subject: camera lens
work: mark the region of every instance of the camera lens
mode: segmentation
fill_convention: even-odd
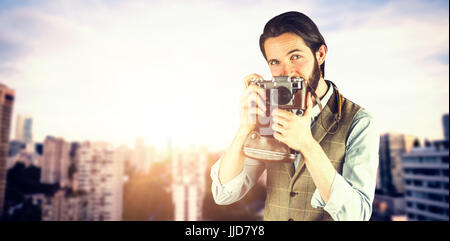
[[[282,86],[274,89],[273,90],[274,93],[271,96],[272,103],[276,105],[285,105],[289,103],[292,97],[291,91],[287,88]]]

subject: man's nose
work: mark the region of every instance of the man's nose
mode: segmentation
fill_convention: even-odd
[[[282,73],[280,73],[280,76],[287,76],[294,77],[298,77],[296,71],[294,67],[291,63],[285,63],[287,64],[283,64],[282,71]]]

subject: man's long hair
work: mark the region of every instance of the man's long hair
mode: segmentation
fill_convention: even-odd
[[[315,54],[319,49],[323,45],[327,46],[323,37],[319,31],[315,23],[307,16],[299,12],[291,11],[279,15],[269,20],[265,26],[259,42],[262,53],[265,59],[267,59],[264,47],[264,43],[268,38],[275,37],[288,32],[293,33],[299,36],[303,39],[305,43],[311,50],[315,58]],[[322,77],[324,77],[325,62],[324,61],[320,67]]]

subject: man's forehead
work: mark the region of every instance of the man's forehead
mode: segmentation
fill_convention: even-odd
[[[305,43],[301,37],[293,33],[284,33],[284,34],[274,37],[269,38],[265,41],[264,46],[266,53],[267,57],[272,56],[277,56],[284,55],[288,54],[294,50],[299,50],[297,51],[305,52],[309,50],[309,47]]]

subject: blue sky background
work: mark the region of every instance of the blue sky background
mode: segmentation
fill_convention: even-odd
[[[442,138],[441,116],[448,111],[449,86],[448,81],[449,47],[448,36],[449,18],[448,1],[325,1],[163,1],[119,0],[111,1],[0,1],[0,82],[16,90],[15,113],[33,116],[35,141],[43,141],[46,135],[62,136],[69,140],[105,140],[117,144],[132,144],[136,136],[142,136],[147,143],[157,145],[171,139],[179,145],[200,144],[224,150],[230,143],[239,124],[238,103],[242,88],[242,78],[249,73],[258,73],[269,79],[270,73],[259,50],[258,39],[264,25],[269,19],[285,11],[295,10],[305,13],[315,21],[324,36],[329,48],[326,65],[326,78],[334,81],[345,96],[364,107],[376,117],[381,132],[395,132],[415,135],[421,138],[435,139]]]

